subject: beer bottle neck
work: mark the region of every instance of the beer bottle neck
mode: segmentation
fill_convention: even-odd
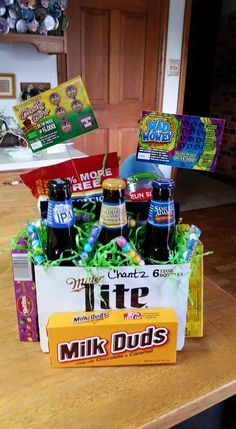
[[[69,200],[71,197],[70,183],[69,180],[65,179],[56,178],[48,182],[48,196],[49,200],[56,201],[62,201]]]
[[[153,200],[157,200],[166,201],[173,200],[173,190],[169,188],[154,188],[152,192],[152,198]]]
[[[125,198],[125,193],[124,189],[115,190],[111,190],[105,189],[103,191],[104,202],[113,203],[117,203],[124,202]]]
[[[49,196],[49,200],[56,201],[63,201],[71,199],[71,192],[68,190],[50,190]]]

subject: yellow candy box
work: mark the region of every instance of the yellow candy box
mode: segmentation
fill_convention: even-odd
[[[140,309],[137,311],[127,309],[125,310],[97,311],[93,312],[69,313],[56,313],[51,315],[48,322],[47,329],[51,362],[53,367],[78,367],[99,366],[132,365],[175,363],[176,359],[177,330],[178,324],[174,309]]]

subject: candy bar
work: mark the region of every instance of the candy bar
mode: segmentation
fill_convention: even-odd
[[[57,367],[75,367],[98,366],[129,365],[140,365],[151,364],[172,363],[176,362],[177,320],[173,309],[147,309],[131,310],[104,311],[100,311],[83,313],[55,313],[50,316],[47,328],[49,343],[49,348],[52,366]]]
[[[13,275],[15,295],[17,318],[19,337],[20,341],[26,341],[30,342],[35,341],[39,341],[38,320],[36,292],[34,276],[34,265],[29,261],[27,246],[27,238],[25,239],[20,239],[17,244],[18,244],[17,249],[13,249],[11,253],[13,271]]]
[[[185,262],[190,262],[191,259],[193,255],[199,241],[199,238],[201,234],[201,231],[195,225],[191,225],[188,232],[188,238],[186,246],[186,250],[183,255]]]

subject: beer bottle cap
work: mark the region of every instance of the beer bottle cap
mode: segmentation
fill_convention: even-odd
[[[19,19],[21,15],[21,9],[19,5],[18,4],[14,4],[9,7],[8,12],[9,16],[15,19]]]
[[[0,35],[5,34],[7,34],[9,31],[9,25],[6,19],[1,17],[0,18]]]
[[[33,10],[28,8],[29,9],[22,9],[21,17],[27,21],[28,22],[32,22],[30,21],[34,20],[34,12]]]
[[[49,7],[49,0],[41,0],[41,3],[42,7],[47,8]]]
[[[36,7],[36,1],[38,0],[29,0],[28,4],[30,9],[34,10]]]
[[[175,187],[175,183],[174,180],[165,178],[161,178],[153,180],[152,185],[154,189],[158,188],[173,189]]]
[[[110,179],[105,179],[102,184],[103,189],[112,190],[116,191],[115,190],[125,189],[126,185],[126,182],[124,180],[117,178],[108,178]]]
[[[16,31],[19,33],[26,33],[28,28],[27,26],[27,22],[23,19],[21,19],[17,21],[16,24]]]
[[[48,30],[46,31],[50,31],[54,30],[56,23],[54,18],[50,15],[46,15],[46,16],[43,22],[42,21],[42,25]]]
[[[8,16],[7,19],[8,24],[10,29],[13,30],[15,29],[16,24],[17,20]]]
[[[6,7],[1,5],[0,3],[0,16],[3,16],[4,15],[6,11]]]
[[[41,7],[42,8],[36,8],[35,13],[35,19],[41,23],[42,22],[43,22],[47,15],[47,13],[46,9],[45,9]]]
[[[4,0],[0,2],[2,3],[6,6],[12,5],[14,2],[14,0]]]
[[[39,27],[37,29],[37,33],[41,35],[45,35],[46,36],[48,32],[45,26],[43,25],[39,25]]]
[[[39,26],[39,22],[34,19],[34,20],[31,21],[27,23],[28,27],[28,30],[31,32],[36,32]]]
[[[55,191],[66,190],[70,190],[70,184],[69,180],[65,179],[57,178],[48,182],[48,191]]]

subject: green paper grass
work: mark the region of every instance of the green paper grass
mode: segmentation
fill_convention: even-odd
[[[95,214],[96,204],[90,202],[83,205],[82,210],[74,209],[75,215],[80,217],[80,215],[89,215],[90,219],[89,222],[79,221],[74,227],[76,230],[75,238],[76,250],[73,256],[64,258],[62,253],[57,261],[51,261],[46,258],[40,263],[46,267],[64,265],[69,262],[69,265],[82,266],[88,269],[94,267],[105,268],[109,268],[125,266],[136,266],[133,261],[133,257],[128,257],[120,248],[114,239],[105,245],[101,244],[98,240],[93,250],[89,255],[87,259],[83,260],[83,265],[81,265],[81,254],[84,250],[84,246],[96,221]],[[154,265],[165,265],[172,264],[179,265],[185,262],[183,255],[185,251],[188,238],[188,226],[182,225],[181,221],[175,228],[174,239],[175,246],[174,250],[170,251],[170,256],[168,261],[150,260]],[[142,258],[143,244],[145,239],[146,229],[145,225],[139,226],[128,229],[128,240],[135,252]],[[47,229],[40,220],[34,223],[43,250],[46,254],[47,240]],[[16,249],[21,249],[25,247],[17,244],[20,238],[27,236],[27,228],[25,228],[17,234],[17,235],[11,242],[11,248]],[[196,250],[192,259],[192,266],[193,276],[196,269],[198,258],[211,254],[213,252],[205,252],[199,255]],[[34,253],[31,241],[29,238],[28,245],[28,251],[30,260],[34,263]]]

